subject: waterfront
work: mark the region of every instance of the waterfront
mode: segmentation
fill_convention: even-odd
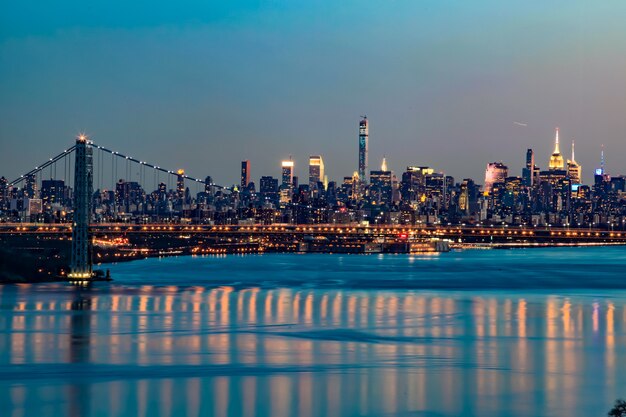
[[[620,371],[626,363],[626,280],[623,275],[626,249],[621,247],[590,247],[468,251],[431,255],[319,255],[278,254],[150,259],[109,266],[116,281],[84,289],[58,284],[0,286],[0,404],[14,416],[197,416],[332,416],[586,416],[605,415],[615,398],[626,395],[626,377]]]

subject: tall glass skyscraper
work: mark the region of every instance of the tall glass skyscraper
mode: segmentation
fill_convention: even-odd
[[[291,159],[289,160],[282,161],[282,182],[280,188],[280,203],[286,203],[291,201],[294,186],[293,185],[294,175],[293,177],[294,163]]]
[[[359,124],[359,158],[358,171],[359,179],[362,183],[366,183],[366,175],[368,164],[368,121],[365,115]]]
[[[324,177],[324,165],[322,157],[319,155],[311,155],[309,158],[309,186],[312,191],[315,188],[319,182],[323,181]]]
[[[241,182],[240,180],[241,188],[242,190],[247,187],[250,182],[250,162],[249,160],[245,160],[241,162]]]

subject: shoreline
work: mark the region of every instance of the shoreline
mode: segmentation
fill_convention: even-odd
[[[195,251],[191,248],[183,248],[164,251],[160,250],[146,250],[106,251],[106,256],[100,258],[99,262],[94,263],[94,271],[99,270],[106,274],[106,266],[151,258],[163,258],[185,256],[237,255],[268,254],[288,254],[345,255],[370,255],[393,254],[397,255],[442,254],[447,252],[435,251],[397,252],[361,252],[319,251],[311,252],[292,250],[271,251],[263,250],[239,250],[213,249],[209,251]],[[495,243],[491,244],[455,243],[450,242],[450,251],[495,250],[556,248],[593,247],[603,247],[626,246],[626,243],[614,242],[607,242],[597,243],[593,242],[575,243]],[[30,284],[60,282],[71,282],[65,277],[56,277],[47,276],[37,279],[0,279],[0,285],[11,284]]]

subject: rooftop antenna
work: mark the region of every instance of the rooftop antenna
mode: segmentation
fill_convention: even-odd
[[[604,144],[602,144],[601,147],[601,169],[603,175],[605,172],[605,163],[604,148]]]

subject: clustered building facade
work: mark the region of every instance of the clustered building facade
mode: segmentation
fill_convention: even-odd
[[[565,160],[561,153],[558,127],[555,136],[555,147],[546,170],[537,167],[534,150],[528,148],[525,164],[520,176],[511,175],[507,166],[502,162],[488,163],[483,186],[468,178],[459,181],[428,166],[409,166],[399,175],[390,170],[384,157],[380,168],[368,171],[369,121],[364,117],[359,121],[357,170],[339,182],[328,180],[322,155],[310,155],[308,167],[308,181],[299,181],[295,173],[296,162],[291,158],[281,162],[281,177],[262,176],[257,186],[251,178],[252,165],[249,160],[242,161],[240,183],[226,188],[215,185],[210,177],[206,177],[201,190],[190,191],[183,169],[175,173],[175,184],[162,182],[151,192],[144,190],[140,182],[120,178],[111,190],[97,189],[93,195],[93,219],[97,222],[183,222],[209,224],[365,224],[375,225],[482,224],[505,224],[517,226],[624,227],[626,220],[626,176],[612,177],[605,172],[604,161],[595,172],[593,185],[582,184],[582,168],[576,161],[572,143],[571,159]],[[5,221],[32,221],[48,223],[71,221],[73,190],[62,179],[39,179],[34,176],[24,179],[21,188],[9,187],[5,177],[0,178],[0,220]]]

